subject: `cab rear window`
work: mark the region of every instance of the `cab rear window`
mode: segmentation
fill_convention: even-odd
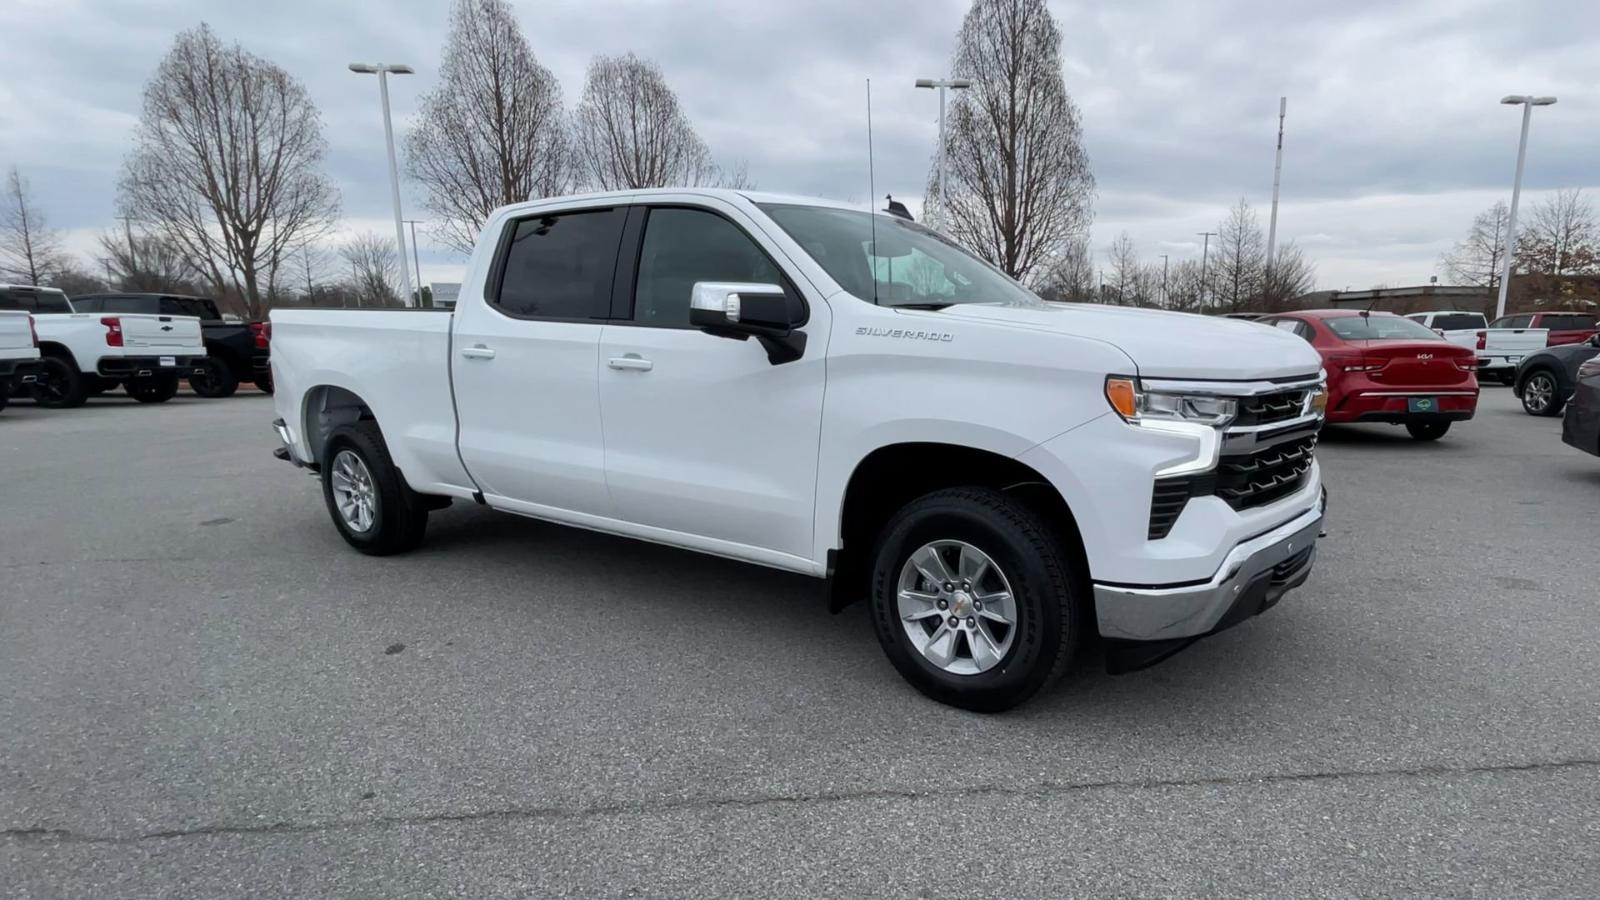
[[[1324,324],[1339,337],[1348,340],[1382,340],[1386,339],[1409,340],[1440,340],[1433,330],[1409,319],[1391,315],[1376,315],[1368,316],[1354,315],[1324,319]]]
[[[1432,328],[1448,331],[1455,330],[1482,329],[1486,328],[1486,319],[1480,314],[1452,314],[1435,316],[1432,320]]]

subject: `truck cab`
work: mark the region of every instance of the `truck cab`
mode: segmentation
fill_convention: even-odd
[[[472,255],[454,312],[275,309],[271,318],[280,457],[318,473],[334,528],[358,551],[400,553],[421,541],[429,514],[454,500],[831,579],[834,606],[865,600],[888,658],[913,685],[938,700],[976,709],[1006,709],[1058,677],[1082,639],[1108,640],[1122,665],[1142,665],[1269,608],[1309,575],[1325,506],[1314,450],[1326,395],[1319,356],[1299,338],[1255,324],[1156,311],[1047,303],[942,235],[909,221],[825,201],[724,190],[655,190],[550,199],[496,210]]]

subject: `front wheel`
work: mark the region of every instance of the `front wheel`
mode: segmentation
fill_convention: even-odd
[[[40,362],[36,380],[27,387],[36,405],[46,408],[57,409],[78,407],[84,403],[88,393],[84,376],[71,360],[54,357],[44,357]]]
[[[1547,370],[1540,369],[1529,376],[1523,386],[1521,400],[1526,412],[1535,416],[1559,416],[1565,401],[1560,395],[1559,387],[1553,374]]]
[[[895,668],[919,691],[940,702],[975,711],[997,712],[1019,705],[1061,675],[1072,657],[1077,636],[1078,604],[1070,563],[1058,531],[1026,505],[1006,493],[986,488],[968,487],[932,492],[906,505],[885,526],[874,553],[871,588],[873,621],[879,641]]]
[[[1406,429],[1411,437],[1419,441],[1436,441],[1446,434],[1452,424],[1446,420],[1445,422],[1412,422],[1405,425]]]
[[[177,394],[178,386],[178,378],[174,375],[157,375],[152,377],[129,380],[125,385],[125,391],[128,396],[140,403],[152,404],[165,403]]]
[[[205,398],[218,399],[233,396],[239,385],[239,378],[226,363],[213,357],[207,357],[202,362],[199,371],[189,377],[189,384],[196,395]]]
[[[325,502],[336,527],[346,542],[359,551],[371,555],[390,555],[414,549],[424,537],[428,516],[427,500],[408,486],[390,456],[380,430],[372,420],[363,420],[351,425],[340,426],[330,435],[321,466]]]

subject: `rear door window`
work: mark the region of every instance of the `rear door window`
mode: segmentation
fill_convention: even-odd
[[[535,216],[509,223],[498,276],[488,301],[504,313],[519,318],[565,320],[601,320],[609,316],[614,272],[626,211],[620,208],[566,212]]]

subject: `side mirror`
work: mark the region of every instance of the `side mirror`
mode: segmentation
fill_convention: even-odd
[[[774,365],[798,360],[803,354],[806,342],[806,333],[796,330],[805,322],[805,308],[797,297],[792,297],[779,286],[770,284],[719,282],[697,282],[692,289],[689,317],[691,325],[714,336],[743,340],[756,337],[767,351],[770,362]]]

